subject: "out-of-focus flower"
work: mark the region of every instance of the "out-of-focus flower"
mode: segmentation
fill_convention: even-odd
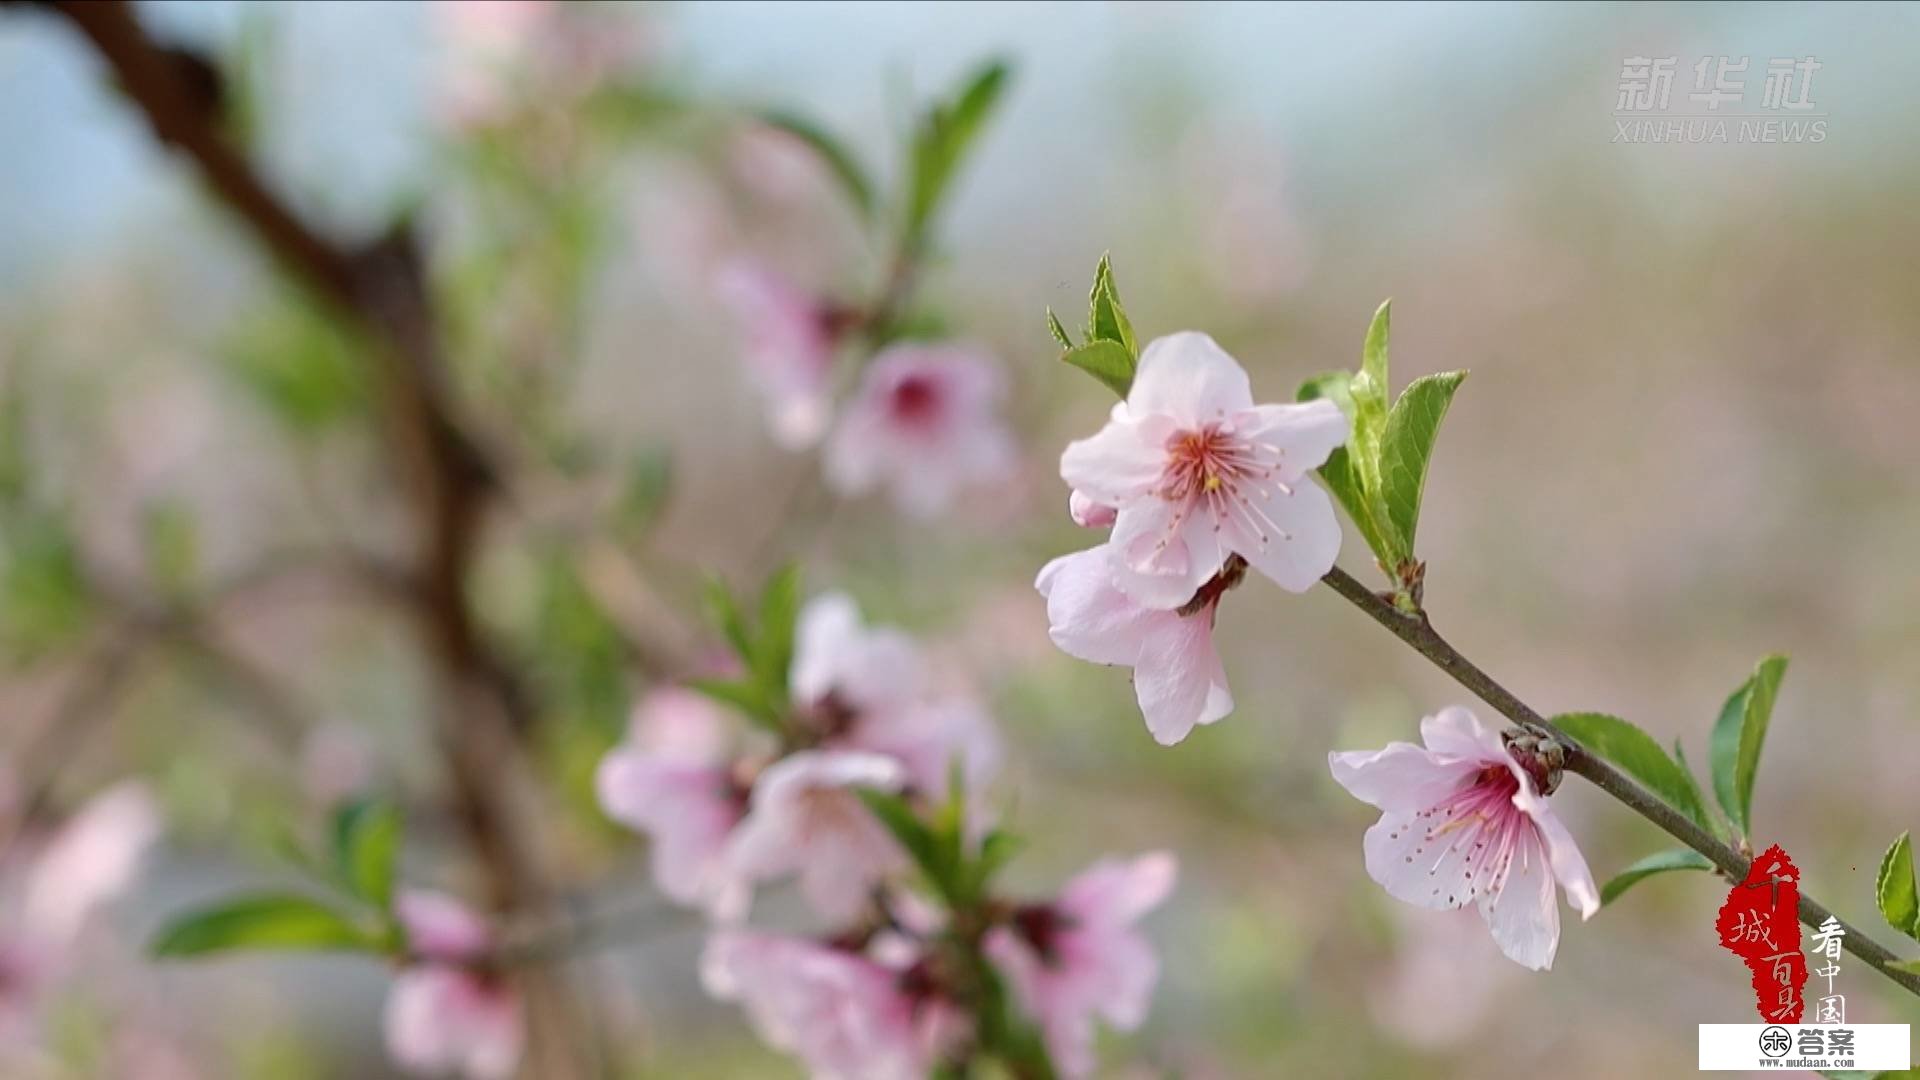
[[[954,1009],[939,999],[915,993],[912,975],[853,952],[802,939],[760,933],[724,932],[711,937],[702,959],[702,979],[707,992],[719,1000],[740,1002],[759,1036],[771,1046],[799,1058],[813,1076],[822,1080],[917,1080],[928,1075],[951,1039],[966,1029]]]
[[[723,267],[718,276],[719,295],[734,312],[745,334],[744,357],[749,374],[766,402],[772,433],[779,444],[788,449],[802,449],[817,443],[825,433],[831,413],[830,376],[839,337],[831,312],[819,301],[763,265],[738,260]]]
[[[1550,967],[1559,937],[1556,881],[1567,890],[1569,902],[1587,919],[1601,906],[1587,865],[1571,835],[1498,732],[1485,726],[1465,708],[1451,707],[1421,721],[1423,747],[1398,741],[1379,751],[1334,752],[1328,756],[1333,775],[1352,795],[1384,811],[1363,838],[1367,872],[1395,898],[1426,908],[1451,909],[1474,902],[1505,955],[1536,971]]]
[[[1341,533],[1328,496],[1307,475],[1347,439],[1349,423],[1334,403],[1323,400],[1300,404],[1254,405],[1246,372],[1205,333],[1182,332],[1155,340],[1144,350],[1127,400],[1115,406],[1108,424],[1095,436],[1072,443],[1061,457],[1062,478],[1093,503],[1117,509],[1111,546],[1119,588],[1141,603],[1156,608],[1182,607],[1235,553],[1286,589],[1303,592],[1334,564]]]
[[[596,789],[601,806],[611,819],[647,834],[652,842],[652,872],[659,889],[677,903],[699,905],[718,918],[733,918],[742,912],[747,893],[730,869],[725,855],[730,836],[747,812],[746,794],[734,777],[729,756],[731,720],[709,699],[686,689],[652,691],[637,707],[628,741],[605,756],[596,774]]]
[[[405,931],[412,961],[395,979],[385,1005],[384,1026],[389,1053],[404,1069],[423,1074],[451,1074],[475,1080],[503,1080],[517,1069],[524,1046],[524,1021],[520,999],[502,980],[471,967],[491,945],[492,933],[484,919],[451,896],[426,890],[403,890],[395,897],[395,913]]]
[[[811,733],[825,748],[873,752],[897,759],[905,768],[908,786],[936,799],[946,793],[950,771],[957,764],[969,792],[978,792],[991,778],[1001,759],[999,737],[991,718],[978,703],[965,696],[935,697],[928,692],[924,660],[911,638],[894,628],[864,626],[853,599],[837,591],[811,599],[799,617],[789,691]]]
[[[468,127],[493,121],[505,107],[512,79],[524,76],[527,58],[537,44],[543,25],[555,16],[560,5],[549,0],[440,0],[431,7],[444,48],[440,106],[450,125]]]
[[[302,741],[299,754],[299,776],[304,793],[314,804],[325,807],[340,805],[366,792],[374,777],[374,757],[365,737],[356,727],[343,722],[329,722],[314,727]]]
[[[0,1047],[17,1040],[32,1029],[45,990],[61,976],[69,953],[93,913],[131,886],[143,859],[161,832],[161,815],[149,792],[137,782],[124,782],[95,797],[40,844],[29,836],[11,836],[0,869]]]
[[[801,611],[796,626],[794,654],[789,676],[790,695],[800,707],[816,711],[845,713],[849,721],[862,714],[904,707],[924,691],[924,663],[910,636],[891,627],[865,627],[854,599],[842,592],[828,592],[811,599]]]
[[[1055,902],[1017,908],[1008,925],[991,930],[984,943],[987,954],[1005,975],[1024,1007],[1037,1019],[1056,1069],[1066,1077],[1084,1077],[1095,1071],[1094,1026],[1096,1015],[1119,1030],[1134,1030],[1144,1021],[1158,974],[1157,958],[1134,924],[1170,894],[1177,875],[1176,861],[1163,851],[1128,860],[1101,860],[1068,883]]]
[[[878,754],[856,751],[812,750],[791,754],[767,768],[754,783],[748,814],[731,836],[727,855],[729,870],[743,881],[756,883],[798,874],[801,890],[818,913],[830,921],[845,922],[855,918],[867,904],[874,885],[906,865],[903,851],[855,792],[863,788],[897,793],[906,783],[906,770],[899,760]]]
[[[889,347],[871,362],[827,447],[825,462],[828,483],[839,493],[853,497],[884,486],[898,508],[924,519],[944,511],[962,490],[994,484],[1010,476],[1015,460],[1014,441],[997,413],[1005,385],[998,367],[986,355],[968,346],[901,344]]]
[[[1212,634],[1219,593],[1192,609],[1168,610],[1147,607],[1128,596],[1117,584],[1110,544],[1054,559],[1041,570],[1035,585],[1046,600],[1052,641],[1067,654],[1089,662],[1132,667],[1137,700],[1150,732],[1164,746],[1183,740],[1196,725],[1213,723],[1232,711],[1233,702]]]

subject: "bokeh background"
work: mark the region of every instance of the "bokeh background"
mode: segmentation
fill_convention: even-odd
[[[1116,1076],[1670,1076],[1691,1068],[1696,1024],[1750,1017],[1748,978],[1710,929],[1723,890],[1705,876],[1656,878],[1564,936],[1554,970],[1534,975],[1505,962],[1476,922],[1402,909],[1365,878],[1358,845],[1373,814],[1330,782],[1324,754],[1398,738],[1465,693],[1325,590],[1297,598],[1256,582],[1224,605],[1221,639],[1239,710],[1171,750],[1150,741],[1121,672],[1075,663],[1049,646],[1034,571],[1088,541],[1066,521],[1057,452],[1102,420],[1106,392],[1056,361],[1041,311],[1075,316],[1103,251],[1143,335],[1206,328],[1250,368],[1259,397],[1285,400],[1305,375],[1353,364],[1372,308],[1394,298],[1394,379],[1471,368],[1438,443],[1420,541],[1433,620],[1458,646],[1542,711],[1609,710],[1704,758],[1720,703],[1766,651],[1793,656],[1760,775],[1754,830],[1796,856],[1809,892],[1873,927],[1872,872],[1888,840],[1920,822],[1920,473],[1920,152],[1920,8],[1890,5],[595,4],[564,62],[524,61],[503,81],[456,5],[149,3],[139,9],[156,33],[222,58],[252,151],[280,192],[345,238],[372,238],[403,214],[423,222],[455,320],[459,385],[490,433],[526,462],[525,495],[495,531],[477,586],[492,623],[555,703],[544,754],[561,796],[549,840],[576,889],[645,894],[644,849],[595,817],[583,780],[645,681],[616,644],[621,629],[695,644],[702,574],[751,583],[785,558],[926,638],[946,669],[988,695],[1013,747],[1007,816],[1033,843],[1014,880],[1045,890],[1099,851],[1178,850],[1184,870],[1175,901],[1150,921],[1166,969],[1148,1026],[1107,1046]],[[123,949],[61,1009],[55,1047],[72,1076],[386,1076],[377,1030],[385,973],[368,961],[263,957],[161,968],[137,960],[137,941],[169,913],[240,883],[276,879],[272,829],[311,821],[315,773],[366,766],[410,806],[409,867],[457,875],[411,642],[393,618],[325,583],[295,581],[214,605],[205,588],[274,556],[346,538],[378,551],[402,529],[348,334],[300,297],[150,135],[62,20],[0,8],[0,343],[9,484],[41,511],[7,542],[0,746],[68,803],[130,774],[161,792],[171,831],[141,890],[118,910]],[[711,293],[714,268],[748,253],[825,292],[869,289],[882,257],[804,149],[736,119],[771,104],[818,119],[889,175],[911,104],[991,54],[1012,59],[1017,79],[949,205],[923,305],[1004,363],[1024,459],[1019,481],[933,524],[817,492],[817,459],[775,449],[741,376],[736,329]],[[646,1076],[790,1076],[694,978],[698,925],[665,917],[593,959],[609,1023]],[[1613,143],[1623,58],[1676,55],[1675,113],[1701,56],[1748,56],[1747,113],[1771,56],[1818,57],[1810,95],[1829,123],[1819,144]],[[1556,799],[1602,880],[1664,840],[1637,818],[1573,780]],[[156,641],[73,712],[126,621],[154,597],[191,600],[210,649]],[[1854,1021],[1914,1018],[1875,973],[1844,958],[1839,982]],[[632,474],[666,470],[670,492],[647,521],[621,523]],[[602,526],[619,559],[572,559],[567,542]],[[87,733],[34,758],[56,724]],[[1371,571],[1351,527],[1343,565]],[[514,49],[562,48],[527,28]]]

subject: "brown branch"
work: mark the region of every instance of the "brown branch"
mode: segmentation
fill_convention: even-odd
[[[490,904],[498,911],[537,911],[547,900],[532,841],[519,833],[526,816],[510,798],[522,764],[516,743],[531,716],[506,667],[484,641],[469,602],[468,581],[493,488],[493,471],[462,425],[447,391],[435,314],[415,241],[403,229],[363,252],[346,250],[322,237],[268,189],[244,158],[224,140],[208,96],[182,77],[184,67],[147,37],[125,0],[64,0],[55,6],[94,44],[160,140],[191,158],[209,187],[286,268],[324,300],[363,326],[381,346],[375,373],[383,390],[388,436],[418,519],[412,614],[436,679],[440,737],[464,827],[486,874]],[[574,1013],[561,984],[544,970],[524,974],[533,1022],[530,1068],[543,1077],[575,1074]]]
[[[1566,770],[1582,777],[1709,860],[1731,881],[1744,880],[1751,860],[1648,791],[1606,761],[1583,750],[1577,742],[1462,655],[1435,631],[1424,612],[1410,616],[1336,566],[1322,578],[1323,582],[1514,723],[1545,728],[1567,747]],[[1840,919],[1803,891],[1800,896],[1799,918],[1812,928],[1832,917],[1845,931],[1842,943],[1847,950],[1908,991],[1920,996],[1920,974],[1902,970],[1898,956]]]

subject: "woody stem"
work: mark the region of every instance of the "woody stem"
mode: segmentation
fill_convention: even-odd
[[[1751,860],[1639,785],[1608,762],[1583,750],[1578,743],[1457,651],[1433,627],[1425,612],[1403,613],[1336,565],[1321,581],[1514,723],[1543,727],[1567,748],[1565,771],[1579,775],[1713,863],[1727,877],[1738,882],[1746,876]],[[1845,932],[1841,942],[1846,950],[1912,994],[1920,997],[1920,974],[1898,968],[1901,961],[1895,954],[1831,912],[1802,890],[1799,901],[1799,919],[1814,928],[1831,918]]]

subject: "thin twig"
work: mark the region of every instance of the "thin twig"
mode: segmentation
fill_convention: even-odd
[[[1751,860],[1637,784],[1606,761],[1581,749],[1578,743],[1461,654],[1435,631],[1425,613],[1406,615],[1336,565],[1321,580],[1512,722],[1539,726],[1553,733],[1567,748],[1566,770],[1582,777],[1709,860],[1730,880],[1745,879]],[[1799,903],[1799,920],[1813,928],[1831,918],[1845,931],[1842,944],[1851,953],[1911,993],[1920,996],[1920,975],[1897,968],[1899,958],[1802,891]]]

